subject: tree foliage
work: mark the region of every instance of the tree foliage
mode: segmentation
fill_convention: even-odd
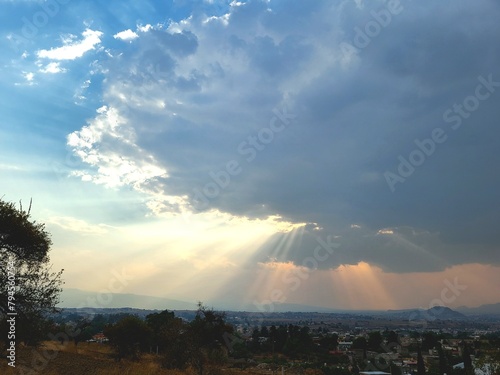
[[[424,362],[420,347],[419,345],[417,352],[417,375],[425,375],[426,371]]]
[[[382,334],[378,331],[373,331],[368,334],[367,346],[369,350],[379,352],[383,351],[382,345],[383,341],[383,339]]]
[[[359,336],[355,338],[352,345],[352,349],[361,349],[365,350],[368,348],[367,339],[366,341],[365,337]]]
[[[233,329],[225,320],[225,314],[205,307],[200,304],[195,317],[190,323],[185,322],[167,310],[147,315],[145,321],[132,315],[123,318],[115,324],[108,325],[104,330],[104,334],[113,346],[119,359],[124,358],[139,359],[141,352],[152,351],[162,356],[162,366],[168,368],[185,369],[189,364],[196,370],[199,375],[213,374],[216,368],[226,361],[228,352],[225,343],[227,336],[232,333]]]
[[[225,335],[231,334],[233,330],[232,326],[225,322],[225,314],[205,307],[199,302],[197,312],[194,320],[190,322],[187,331],[189,357],[191,365],[196,369],[199,375],[203,375],[208,367],[209,370],[212,365],[219,365],[227,359],[227,351],[224,344],[225,340]]]
[[[110,344],[115,348],[118,359],[127,358],[135,360],[139,359],[141,353],[147,350],[152,331],[143,320],[135,316],[127,316],[114,325],[105,327],[104,334],[109,340]]]
[[[152,331],[151,341],[152,349],[163,355],[162,367],[184,369],[187,365],[189,360],[186,339],[186,331],[182,319],[175,317],[174,313],[166,310],[162,312],[150,314],[146,316],[146,323]]]
[[[61,276],[63,271],[53,272],[49,262],[49,251],[52,244],[50,237],[43,224],[32,221],[30,216],[31,204],[27,211],[23,209],[21,203],[18,210],[15,204],[0,200],[0,285],[6,285],[15,284],[13,304],[9,304],[7,288],[2,288],[0,295],[0,314],[4,319],[9,310],[17,313],[16,320],[17,324],[16,341],[22,341],[28,345],[37,345],[44,337],[47,326],[44,319],[48,312],[55,312],[61,290]]]
[[[472,364],[471,354],[471,350],[468,344],[464,343],[463,345],[462,354],[464,365],[465,374],[468,375],[473,375],[474,372]]]
[[[439,343],[439,339],[435,332],[429,331],[428,331],[423,333],[422,340],[421,348],[422,350],[427,352],[429,349],[433,349],[437,347]]]

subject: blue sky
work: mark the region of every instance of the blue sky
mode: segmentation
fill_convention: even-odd
[[[491,285],[499,285],[499,178],[495,168],[500,159],[497,149],[500,84],[498,6],[494,1],[351,1],[126,1],[103,3],[95,1],[1,1],[1,43],[0,191],[6,200],[34,200],[34,217],[46,223],[54,238],[53,263],[64,270],[67,286],[97,292],[106,286],[113,269],[126,269],[134,278],[122,291],[192,300],[225,301],[244,304],[267,299],[274,289],[284,293],[286,301],[342,308],[390,308],[424,306],[441,294],[445,281],[461,276],[468,288],[453,304],[475,305],[500,301]],[[336,244],[335,250],[315,248],[329,241]],[[359,294],[381,298],[352,298]]]

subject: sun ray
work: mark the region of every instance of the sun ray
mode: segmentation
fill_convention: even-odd
[[[445,260],[437,255],[432,253],[428,250],[416,244],[404,237],[400,234],[396,232],[390,235],[394,242],[401,245],[406,249],[420,254],[439,262],[441,264],[445,262]]]
[[[369,309],[377,309],[387,307],[396,307],[395,301],[388,291],[387,288],[379,277],[380,270],[365,262],[360,262],[355,265],[344,265],[339,267],[335,270],[330,270],[331,279],[334,284],[339,283],[340,288],[339,293],[347,300],[347,304],[350,308]]]
[[[267,298],[273,289],[279,289],[281,284],[280,280],[284,278],[284,273],[289,271],[290,264],[286,261],[289,257],[290,249],[299,242],[299,244],[304,232],[304,227],[293,228],[289,233],[279,234],[281,236],[277,245],[272,251],[272,255],[269,260],[269,266],[262,265],[258,274],[253,283],[248,287],[245,299],[252,301],[258,298]]]

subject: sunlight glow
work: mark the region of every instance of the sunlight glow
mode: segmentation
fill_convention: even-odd
[[[343,293],[346,294],[350,305],[354,308],[366,309],[373,308],[380,308],[380,306],[387,306],[390,308],[396,307],[396,303],[387,291],[385,285],[380,281],[378,270],[365,262],[361,262],[356,265],[349,265],[341,266],[342,272],[334,272],[335,270],[330,271],[333,285],[340,280],[343,287]]]

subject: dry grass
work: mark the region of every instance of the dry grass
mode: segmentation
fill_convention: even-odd
[[[62,346],[55,342],[45,342],[43,346],[36,350],[19,346],[16,355],[16,368],[9,367],[4,356],[0,361],[0,374],[11,375],[27,374],[32,375],[127,375],[193,375],[187,372],[162,369],[155,356],[144,355],[140,362],[135,362],[124,360],[117,362],[112,358],[110,346],[96,343],[80,343],[77,348],[71,343]]]
[[[62,346],[55,342],[45,342],[42,347],[36,350],[19,346],[16,353],[16,369],[8,366],[5,356],[0,360],[0,374],[5,375],[121,375],[196,375],[192,368],[184,371],[164,369],[160,366],[158,357],[148,354],[143,356],[139,362],[124,360],[117,362],[111,356],[111,348],[107,345],[95,343],[80,343],[77,348],[71,343]],[[226,368],[220,370],[220,375],[263,375],[263,371],[241,370]]]

